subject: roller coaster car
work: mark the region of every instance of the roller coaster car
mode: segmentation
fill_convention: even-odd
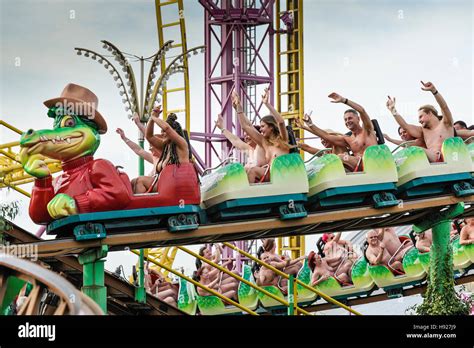
[[[471,137],[465,140],[465,144],[467,145],[469,153],[471,158],[472,164],[471,175],[472,173],[472,180],[474,183],[474,137]]]
[[[191,315],[195,315],[198,309],[202,315],[240,314],[243,311],[237,307],[230,305],[225,305],[223,301],[218,297],[213,295],[207,296],[202,296],[198,295],[194,286],[181,278],[178,299],[178,308]],[[238,303],[251,310],[255,310],[258,305],[257,291],[248,285],[240,281],[238,288]],[[250,266],[246,265],[243,265],[242,272],[242,278],[252,283],[255,283]]]
[[[307,289],[299,284],[296,285],[297,295],[297,300],[299,304],[307,304],[311,303],[315,301],[317,297],[316,293]],[[271,311],[273,309],[280,309],[284,306],[280,302],[267,295],[262,292],[258,292],[258,298],[262,306]],[[296,278],[306,285],[310,286],[311,280],[311,271],[308,265],[308,261],[306,257],[302,266],[298,272]],[[283,293],[279,287],[272,285],[268,286],[261,286],[261,288],[265,290],[283,300],[288,301],[287,295]]]
[[[454,270],[461,271],[465,271],[470,269],[474,263],[474,245],[459,245],[459,236],[451,240],[451,244],[453,252],[453,266]],[[427,273],[429,272],[430,262],[430,258],[431,252],[420,252],[418,256],[421,264]],[[415,245],[414,236],[414,231],[410,231],[410,236]]]
[[[73,215],[51,222],[47,228],[47,234],[67,236],[72,231],[77,240],[105,238],[106,232],[123,230],[132,228],[137,229],[155,228],[159,226],[166,227],[171,231],[192,230],[198,228],[200,222],[205,221],[205,216],[199,206],[200,202],[200,194],[198,180],[193,164],[187,163],[179,166],[173,165],[166,166],[160,174],[157,184],[157,193],[133,194],[129,178],[126,173],[119,171],[120,178],[127,190],[130,200],[122,210],[96,212]]]
[[[459,137],[446,138],[442,146],[442,154],[443,162],[430,163],[425,152],[422,148],[415,146],[408,147],[396,152],[394,156],[397,167],[399,180],[397,185],[400,196],[409,198],[426,195],[431,195],[454,192],[457,197],[465,196],[474,194],[474,188],[471,183],[472,177],[473,166],[468,148]]]
[[[374,289],[375,285],[374,281],[370,275],[368,262],[364,257],[360,257],[354,264],[351,270],[351,278],[354,285],[346,285],[344,286],[333,276],[323,281],[314,287],[317,290],[333,298],[343,298],[354,297],[364,295],[368,295]]]
[[[366,257],[366,251],[368,244],[364,242],[364,256],[369,265],[368,264],[369,274],[379,288],[383,288],[390,296],[392,292],[395,293],[401,288],[405,286],[413,285],[421,283],[424,279],[426,275],[426,272],[421,263],[419,257],[419,251],[414,247],[407,250],[402,260],[402,264],[405,274],[400,275],[396,275],[385,265],[370,265],[370,264]],[[409,241],[409,237],[401,236],[399,238],[403,246],[406,241]]]
[[[370,146],[365,150],[362,160],[364,171],[358,172],[346,173],[342,160],[336,154],[327,154],[321,157],[317,157],[308,161],[306,167],[309,183],[308,206],[310,210],[320,207],[330,207],[362,204],[370,200],[376,208],[398,205],[398,201],[394,195],[398,178],[394,159],[388,147],[384,144],[383,135],[376,120],[372,120],[377,135],[378,145]]]
[[[308,183],[304,163],[299,154],[291,153],[274,158],[270,167],[270,182],[250,184],[244,167],[239,163],[232,163],[217,169],[209,174],[203,176],[201,189],[202,201],[202,206],[211,220],[223,220],[245,218],[260,216],[279,215],[281,219],[301,218],[307,216],[304,204],[308,190]]]

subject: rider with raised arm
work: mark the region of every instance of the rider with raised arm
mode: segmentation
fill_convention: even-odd
[[[269,102],[269,90],[267,87],[261,101],[270,110],[271,115],[262,117],[260,123],[260,133],[255,129],[251,122],[246,116],[243,110],[239,96],[234,89],[232,93],[232,102],[233,106],[236,111],[241,127],[246,133],[255,143],[263,148],[265,152],[265,165],[252,167],[248,172],[249,183],[254,183],[260,181],[268,181],[269,167],[273,159],[281,155],[288,154],[290,149],[289,138],[283,117],[279,114]]]
[[[146,185],[147,182],[151,180],[152,181],[156,173],[156,166],[161,156],[161,151],[154,147],[155,146],[150,145],[149,152],[143,149],[142,147],[131,140],[126,136],[124,131],[120,128],[117,128],[116,131],[120,136],[127,146],[136,154],[141,157],[146,161],[153,165],[152,171],[145,177],[139,177],[131,180],[131,183],[134,193],[142,193],[146,192],[148,188]],[[142,133],[145,136],[145,128],[140,122],[138,114],[135,113],[133,117],[134,122]],[[160,135],[154,135],[154,137],[160,138]]]
[[[362,106],[335,93],[329,95],[333,103],[343,103],[347,105],[351,108],[344,112],[344,121],[347,128],[351,131],[351,135],[332,135],[320,128],[314,125],[310,117],[306,114],[304,121],[308,126],[310,132],[336,146],[347,147],[352,151],[352,155],[338,154],[345,166],[354,171],[362,170],[362,157],[366,148],[372,145],[377,145],[377,140],[373,125],[368,114]],[[362,126],[359,124],[362,119]]]
[[[386,227],[384,228],[379,228],[374,230],[378,233],[380,241],[383,242],[388,252],[393,256],[396,252],[402,259],[405,254],[413,245],[412,241],[408,239],[406,241],[403,245],[393,227]]]
[[[331,143],[326,140],[321,138],[321,144],[327,149],[331,149],[331,154],[339,155],[342,154],[347,154],[347,148],[342,146],[337,146]],[[317,154],[319,152],[323,150],[321,149],[315,148],[303,142],[299,142],[297,146],[302,150],[313,155]],[[295,123],[298,128],[311,132],[310,128],[304,125],[300,119],[295,119]],[[330,135],[343,136],[343,134],[334,131],[329,129],[324,130]]]
[[[180,124],[177,121],[177,117],[174,113],[169,114],[166,122],[159,118],[161,111],[161,107],[159,106],[153,109],[145,131],[145,136],[152,147],[161,152],[160,156],[157,160],[153,159],[155,173],[158,174],[164,169],[166,165],[190,163],[190,148]],[[156,188],[157,176],[142,176],[132,180],[132,186],[134,193],[139,193],[156,192]],[[161,134],[158,136],[154,134],[154,126],[155,122],[161,129]]]
[[[421,80],[422,86],[422,90],[431,92],[435,98],[442,111],[442,115],[439,115],[435,107],[431,105],[423,105],[418,109],[420,126],[408,124],[396,109],[395,105],[396,99],[388,96],[387,107],[390,111],[399,125],[408,132],[409,135],[416,139],[422,139],[426,145],[425,152],[430,162],[438,162],[443,161],[441,150],[442,145],[445,139],[455,136],[467,137],[470,133],[466,130],[456,131],[453,126],[453,118],[450,110],[446,102],[432,82],[425,83]]]
[[[236,149],[243,151],[246,155],[245,171],[248,173],[250,169],[256,166],[263,166],[266,164],[265,155],[265,151],[263,147],[256,144],[248,134],[245,134],[243,142],[238,136],[233,134],[224,127],[224,119],[220,113],[216,122],[216,127],[221,130],[222,134],[227,138]],[[258,133],[260,130],[260,126],[253,126]]]

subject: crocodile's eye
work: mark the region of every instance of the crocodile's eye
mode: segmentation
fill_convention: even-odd
[[[76,124],[76,122],[74,118],[70,116],[67,116],[62,119],[60,127],[74,127]]]

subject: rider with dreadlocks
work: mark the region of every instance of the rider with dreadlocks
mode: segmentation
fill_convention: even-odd
[[[177,165],[179,168],[179,164],[190,163],[191,157],[190,146],[188,141],[181,126],[177,120],[176,114],[170,113],[167,118],[166,122],[158,117],[162,111],[160,106],[159,106],[153,109],[150,119],[147,125],[146,134],[146,138],[150,144],[159,151],[161,151],[161,155],[154,164],[155,176],[142,176],[132,180],[132,185],[134,193],[141,193],[156,192],[156,185],[159,173],[168,165]],[[161,136],[154,136],[154,126],[155,122],[161,129]]]

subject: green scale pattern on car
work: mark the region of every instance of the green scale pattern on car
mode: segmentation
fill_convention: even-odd
[[[416,276],[425,271],[418,257],[419,253],[417,249],[413,247],[407,251],[403,259],[402,263],[405,273],[407,277]],[[369,270],[370,274],[373,279],[385,280],[385,282],[389,282],[394,276],[392,272],[385,266],[378,265],[376,266],[369,266]]]

